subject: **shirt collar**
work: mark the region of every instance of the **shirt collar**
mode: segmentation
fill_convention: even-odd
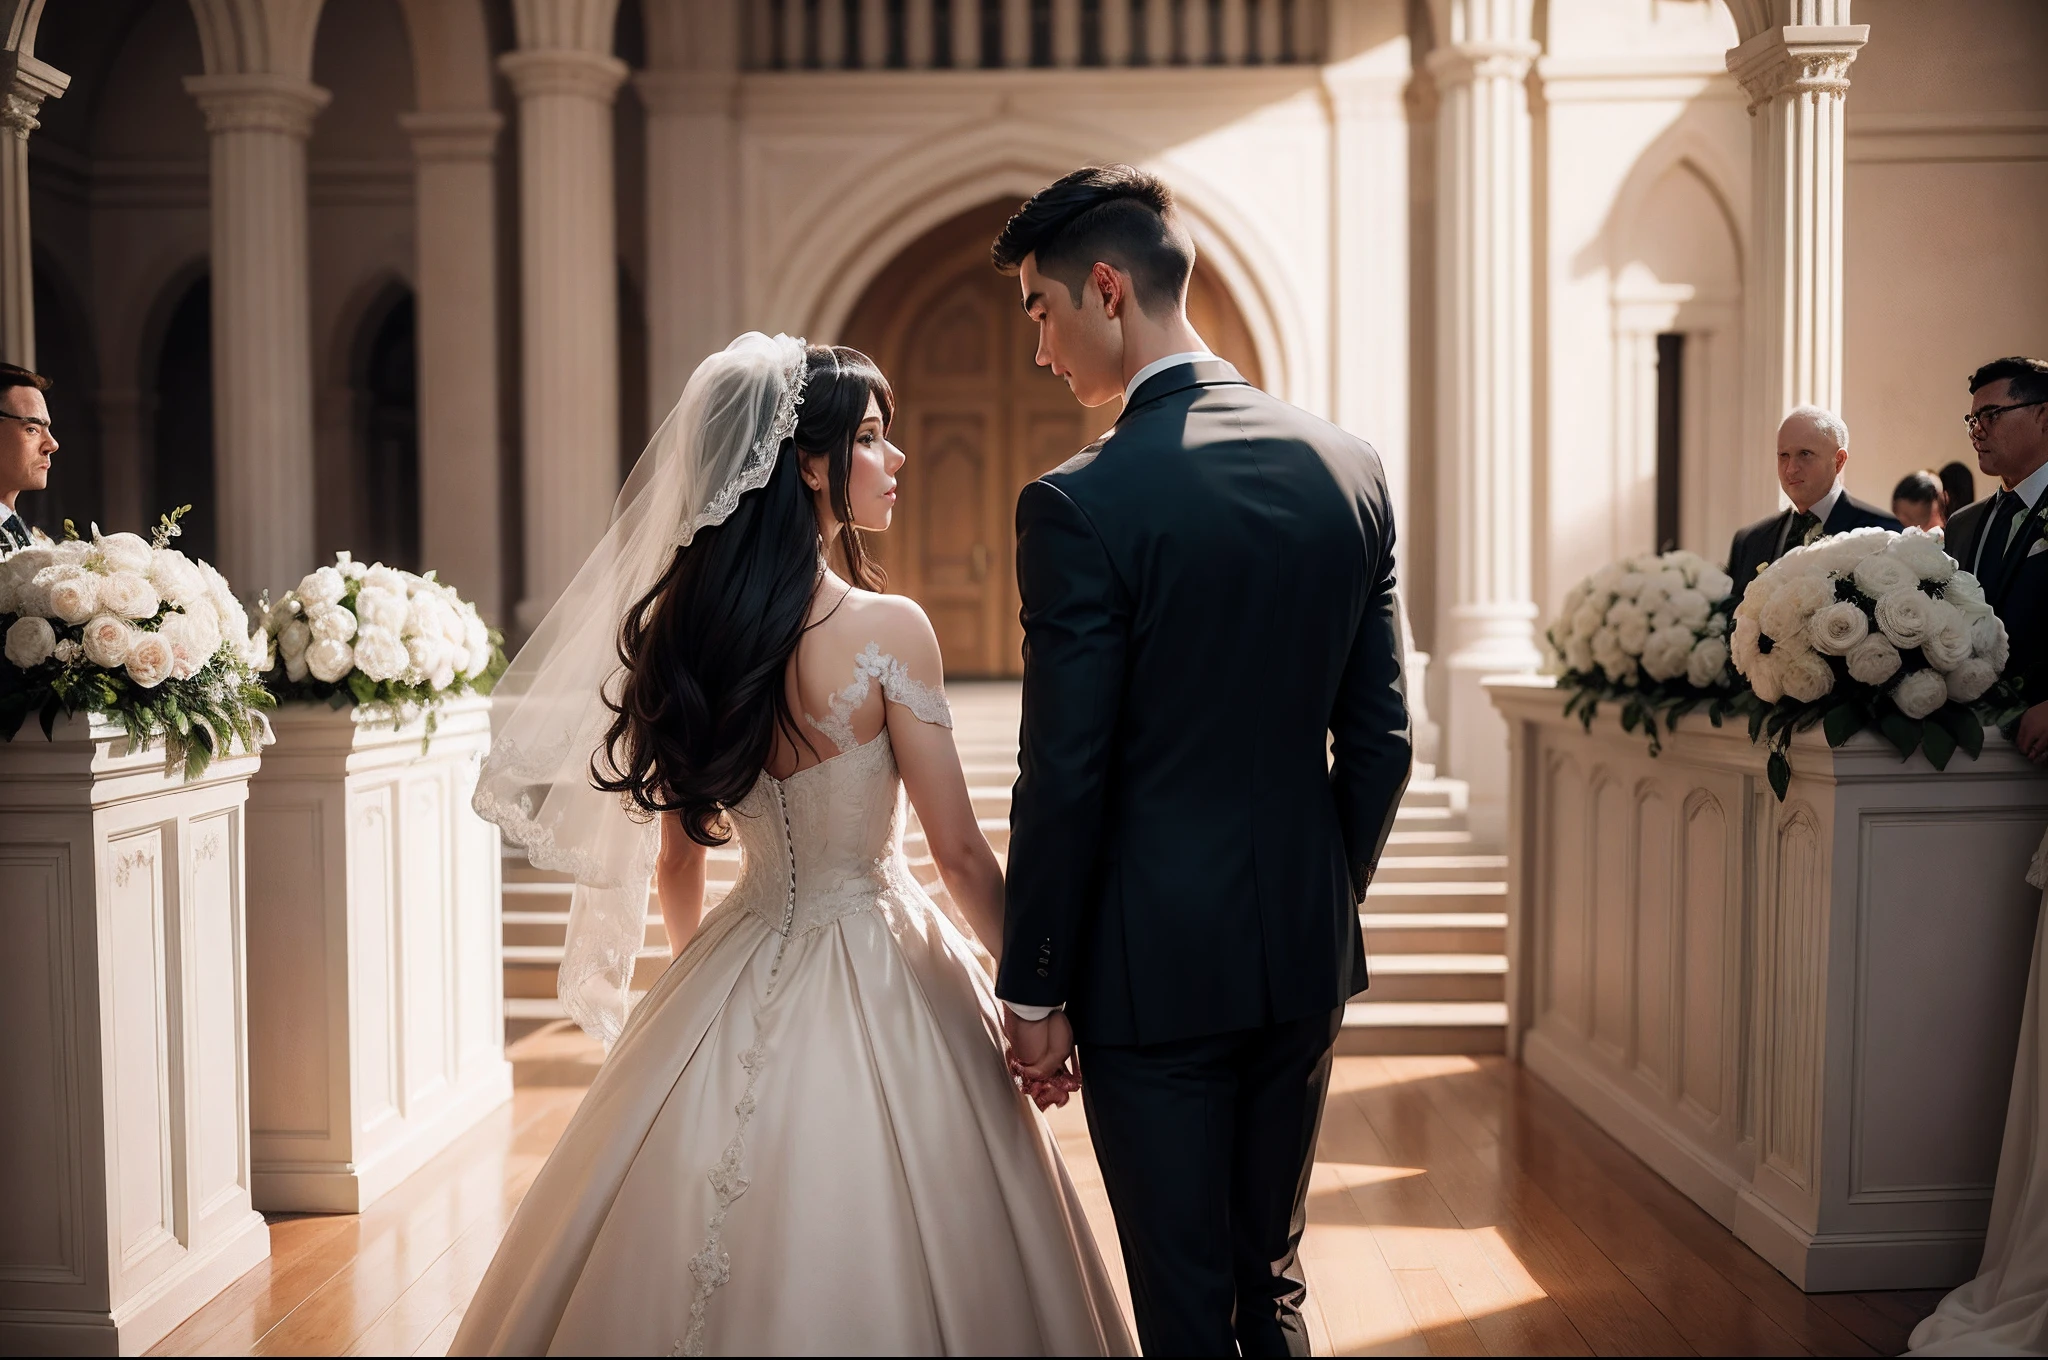
[[[1811,506],[1809,511],[1825,526],[1834,508],[1844,493],[1845,488],[1838,478],[1829,492]]]
[[[1140,386],[1152,377],[1173,367],[1201,360],[1213,359],[1218,357],[1207,351],[1187,351],[1168,355],[1145,365],[1130,379],[1124,391],[1124,399],[1127,406]]]
[[[2029,510],[2037,508],[2040,504],[2044,491],[2048,491],[2048,463],[2045,463],[2012,489],[2022,500]]]

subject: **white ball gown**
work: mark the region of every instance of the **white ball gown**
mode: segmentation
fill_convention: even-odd
[[[887,729],[858,746],[821,724],[842,752],[780,781],[763,773],[731,817],[743,853],[739,881],[638,1007],[518,1212],[462,1323],[451,1354],[1136,1354],[1074,1189],[1044,1119],[1008,1078],[996,999],[966,937],[918,886],[901,853],[900,782]],[[872,668],[888,696],[926,721],[951,726],[942,698],[886,664]]]

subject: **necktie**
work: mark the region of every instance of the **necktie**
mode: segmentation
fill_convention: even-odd
[[[25,548],[30,546],[31,540],[28,530],[18,514],[9,513],[4,521],[0,521],[0,531],[8,541],[7,547],[15,548]]]
[[[2019,495],[2009,490],[2002,490],[1986,527],[1983,545],[1979,558],[1987,600],[1995,606],[2002,599],[2005,587],[2012,575],[2016,555],[2024,551],[2019,541],[2024,535],[2014,533],[2016,522],[2024,518],[2025,507]]]
[[[1800,511],[1795,516],[1787,539],[1788,547],[1799,547],[1808,545],[1817,537],[1822,525],[1820,518],[1809,511]]]

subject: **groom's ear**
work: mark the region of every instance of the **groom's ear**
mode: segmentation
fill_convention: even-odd
[[[1098,296],[1101,300],[1105,316],[1114,320],[1129,301],[1128,281],[1112,266],[1105,262],[1097,261],[1092,266],[1086,287]]]

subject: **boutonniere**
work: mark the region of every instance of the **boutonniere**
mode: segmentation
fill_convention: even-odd
[[[2043,495],[2037,505],[2032,508],[2021,532],[2032,536],[2032,540],[2027,549],[2025,556],[2029,558],[2048,552],[2048,495]]]

